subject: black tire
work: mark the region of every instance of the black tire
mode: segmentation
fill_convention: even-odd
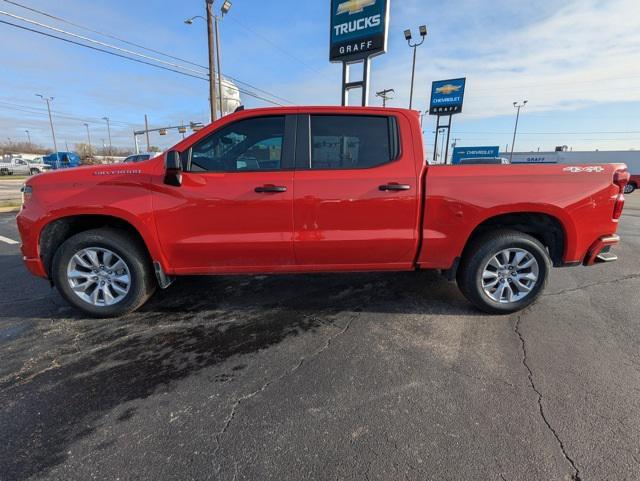
[[[637,185],[634,183],[630,183],[625,186],[624,194],[630,194],[634,192],[637,188]]]
[[[37,169],[35,168],[31,168],[33,169],[30,169],[30,175],[35,175],[41,172]]]
[[[143,305],[155,291],[157,285],[153,272],[150,258],[145,248],[137,239],[133,239],[125,231],[109,228],[100,228],[79,233],[69,238],[59,247],[54,256],[51,269],[51,277],[56,287],[68,303],[89,316],[100,318],[118,317],[134,311]],[[107,249],[118,255],[126,264],[130,274],[130,285],[129,290],[118,303],[110,305],[94,305],[80,298],[71,287],[67,275],[67,267],[73,256],[80,251],[92,247]]]
[[[461,291],[470,302],[482,311],[493,314],[509,314],[523,309],[534,302],[543,291],[547,283],[552,264],[546,248],[536,239],[529,235],[513,230],[502,229],[485,234],[474,240],[466,249],[457,273],[457,283]],[[493,299],[486,293],[482,283],[484,269],[492,258],[505,249],[520,249],[531,254],[537,262],[537,280],[529,292],[525,294],[523,298],[510,302],[499,302]],[[501,282],[507,282],[513,286],[512,281],[501,278]]]

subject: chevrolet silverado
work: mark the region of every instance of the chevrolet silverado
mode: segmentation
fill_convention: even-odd
[[[189,136],[159,157],[135,164],[87,166],[30,178],[23,188],[23,206],[17,218],[25,264],[34,275],[48,278],[70,304],[90,315],[100,317],[119,316],[141,307],[158,286],[166,289],[177,276],[365,271],[401,271],[435,269],[442,271],[476,307],[490,313],[510,313],[528,306],[543,292],[552,267],[586,265],[617,259],[609,249],[619,241],[616,232],[624,203],[624,189],[630,177],[624,164],[579,165],[427,165],[418,113],[405,109],[345,107],[289,107],[238,111]]]

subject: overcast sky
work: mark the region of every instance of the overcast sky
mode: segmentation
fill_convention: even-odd
[[[516,150],[547,150],[564,143],[576,150],[640,149],[640,0],[519,1],[515,0],[451,0],[447,2],[420,0],[392,0],[388,53],[373,60],[371,105],[380,103],[373,93],[384,88],[396,89],[392,106],[408,106],[411,53],[404,40],[402,30],[428,24],[430,36],[419,50],[414,108],[425,109],[432,80],[468,77],[464,112],[454,118],[452,138],[459,138],[458,146],[510,145],[515,115],[513,100],[529,100],[522,114]],[[54,120],[60,147],[86,141],[85,121],[89,123],[94,145],[107,138],[104,116],[112,118],[113,145],[133,145],[132,130],[142,128],[146,112],[153,127],[208,120],[207,82],[136,63],[0,24],[0,141],[26,139],[25,128],[30,130],[34,142],[49,146],[51,141],[44,103],[33,94],[40,93],[53,97]],[[340,98],[341,66],[328,62],[329,0],[295,1],[234,0],[232,9],[222,24],[223,72],[298,105],[339,104]],[[207,65],[206,32],[204,21],[185,26],[184,18],[204,13],[204,0],[56,0],[14,0],[19,3],[199,64]],[[97,38],[96,34],[66,25],[0,0],[0,10]],[[177,140],[177,135],[152,137],[152,143],[166,149]],[[435,117],[425,118],[426,144],[432,143]],[[266,106],[265,102],[245,96],[242,101],[247,107]],[[29,25],[2,14],[0,20]],[[121,43],[122,48],[141,50]]]

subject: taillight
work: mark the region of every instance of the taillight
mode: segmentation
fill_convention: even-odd
[[[616,220],[621,217],[625,202],[624,191],[625,188],[630,179],[630,175],[627,169],[618,169],[614,174],[613,181],[615,185],[619,187],[619,192],[617,196],[614,204],[613,219]]]

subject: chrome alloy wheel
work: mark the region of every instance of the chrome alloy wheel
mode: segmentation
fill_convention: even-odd
[[[494,301],[505,304],[520,301],[529,295],[538,281],[539,271],[539,265],[534,255],[525,249],[517,248],[508,248],[500,251],[489,260],[482,271],[482,286],[486,295]]]
[[[67,280],[72,290],[83,301],[95,306],[111,306],[123,300],[130,290],[131,284],[131,277],[129,268],[123,259],[111,250],[100,247],[90,247],[81,250],[74,254],[68,264],[67,271]]]

